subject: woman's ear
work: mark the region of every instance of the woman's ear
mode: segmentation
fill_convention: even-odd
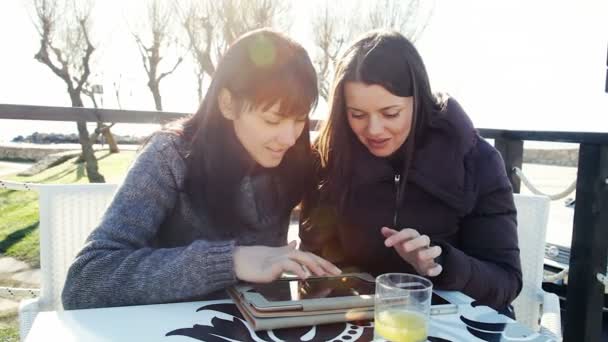
[[[234,120],[236,116],[235,115],[235,107],[231,92],[225,88],[222,88],[218,96],[218,100],[219,108],[225,118],[229,120]]]

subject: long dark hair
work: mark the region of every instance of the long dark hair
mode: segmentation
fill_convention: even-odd
[[[401,186],[405,187],[408,171],[411,165],[416,143],[424,138],[425,129],[433,114],[444,109],[444,100],[432,93],[428,76],[423,61],[413,44],[400,33],[392,31],[372,31],[359,38],[345,51],[336,68],[330,98],[330,114],[315,144],[315,150],[319,155],[323,172],[322,192],[342,211],[351,192],[350,185],[354,168],[353,149],[359,142],[348,124],[344,91],[345,82],[360,82],[370,85],[380,85],[394,95],[402,97],[414,96],[414,108],[411,132],[404,146],[395,153],[404,153],[403,159],[404,163]]]
[[[218,97],[222,89],[228,90],[240,108],[247,105],[267,109],[279,102],[279,113],[288,116],[300,116],[311,111],[316,105],[318,97],[316,72],[306,51],[303,47],[283,34],[266,29],[259,29],[248,33],[236,40],[226,52],[219,62],[208,90],[198,111],[192,116],[172,126],[171,131],[181,136],[187,145],[185,191],[197,202],[208,207],[213,222],[228,231],[239,223],[235,221],[236,199],[242,178],[253,170],[243,160],[250,161],[249,165],[255,169],[256,165],[237,139],[232,122],[221,114],[218,102]],[[278,167],[261,171],[274,173],[293,205],[297,204],[312,181],[312,170],[308,119],[302,133],[294,145],[289,149]]]

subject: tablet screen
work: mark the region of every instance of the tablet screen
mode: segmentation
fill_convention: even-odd
[[[370,295],[374,295],[375,291],[375,283],[366,281],[356,277],[337,277],[333,278],[312,278],[305,280],[296,279],[287,281],[281,281],[265,284],[257,284],[253,286],[254,291],[258,292],[269,301],[284,301],[323,298],[331,298],[349,296]]]
[[[264,284],[257,284],[253,285],[253,291],[258,292],[270,302],[277,301],[285,301],[324,298],[331,298],[347,296],[375,295],[375,283],[366,281],[359,277],[348,277],[322,278],[313,278],[305,280],[296,279],[287,281],[280,281]],[[433,293],[432,298],[432,305],[449,304],[447,300]]]

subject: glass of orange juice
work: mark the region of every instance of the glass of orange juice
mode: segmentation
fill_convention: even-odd
[[[432,291],[432,284],[428,279],[415,275],[403,273],[389,273],[381,275],[376,278],[374,334],[375,340],[385,340],[393,342],[422,342],[427,340]]]

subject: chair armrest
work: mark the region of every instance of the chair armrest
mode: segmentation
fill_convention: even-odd
[[[561,316],[559,299],[556,294],[543,291],[541,291],[542,297],[542,309],[540,321],[540,332],[555,339],[557,341],[562,341],[563,337],[562,338]]]
[[[19,319],[19,323],[20,341],[24,341],[31,328],[34,321],[39,311],[39,298],[34,298],[30,299],[26,299],[21,301],[19,305],[19,311],[18,315]]]

